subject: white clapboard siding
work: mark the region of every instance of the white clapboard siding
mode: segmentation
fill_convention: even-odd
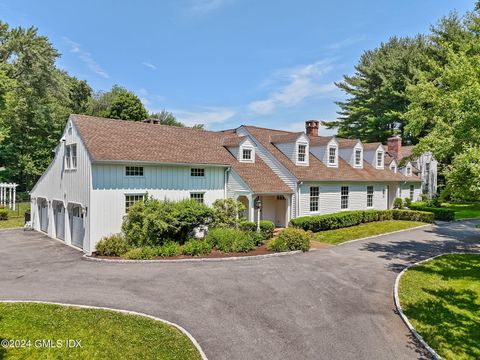
[[[410,198],[410,185],[414,185],[414,196],[413,201],[419,201],[421,197],[421,187],[420,183],[401,183],[400,186],[400,197],[403,201],[406,198]]]
[[[237,196],[242,195],[247,195],[252,192],[251,191],[250,189],[235,171],[232,168],[228,174],[227,185],[227,197],[232,199],[236,199]]]

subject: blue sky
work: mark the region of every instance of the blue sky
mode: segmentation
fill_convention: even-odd
[[[459,0],[331,1],[307,0],[288,1],[280,0],[187,0],[167,1],[85,0],[72,2],[63,0],[0,0],[0,19],[14,26],[37,26],[41,34],[45,34],[62,54],[57,64],[76,77],[87,80],[95,90],[108,90],[114,83],[136,92],[151,112],[166,108],[187,124],[204,123],[210,129],[223,129],[247,124],[301,131],[305,119],[334,120],[338,109],[335,103],[345,97],[332,83],[351,73],[362,51],[373,48],[393,35],[404,36],[425,32],[442,16],[455,9],[461,13],[473,9],[474,1]],[[332,133],[322,128],[321,133]]]

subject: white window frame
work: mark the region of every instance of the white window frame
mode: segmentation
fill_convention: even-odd
[[[205,169],[203,168],[191,168],[191,169],[190,173],[191,177],[205,177]]]
[[[127,177],[144,177],[145,173],[145,170],[143,166],[125,166],[125,171],[124,175]]]
[[[311,186],[309,190],[310,191],[309,206],[310,213],[315,213],[319,211],[320,199],[319,200],[320,194],[320,187],[318,186]],[[312,206],[313,204],[313,208],[312,210]]]
[[[204,198],[205,193],[203,192],[190,192],[190,199],[198,201],[200,203],[205,203],[205,196]]]
[[[348,210],[349,208],[349,186],[341,186],[340,190],[341,199],[340,197],[341,202],[340,206],[341,210]],[[343,190],[347,189],[346,190],[346,191]],[[345,205],[347,206],[344,206]]]
[[[391,171],[395,173],[397,173],[397,167],[395,163],[391,163],[389,168],[390,168]]]
[[[71,150],[70,145],[66,145],[65,148],[65,152],[64,156],[65,160],[65,169],[68,169],[68,171],[71,167]]]
[[[373,208],[374,206],[374,195],[375,191],[374,186],[367,186],[367,208]]]
[[[409,192],[409,196],[411,201],[414,201],[414,195],[415,187],[414,185],[410,185]]]
[[[327,148],[327,165],[330,167],[336,167],[338,164],[338,147],[335,145],[329,145]],[[331,156],[330,152],[331,150],[335,150],[334,162],[331,162]]]
[[[363,157],[363,150],[360,148],[354,148],[354,166],[359,168],[362,167]],[[360,154],[358,164],[357,161],[357,153],[359,153]]]
[[[380,169],[384,167],[384,151],[382,150],[377,150],[375,158],[376,169]],[[380,159],[380,163],[379,165],[379,161]]]
[[[253,147],[249,146],[241,146],[239,149],[239,161],[242,162],[253,163],[255,158],[255,150]],[[245,151],[249,151],[250,153],[250,158],[244,158],[244,153]]]
[[[129,208],[138,202],[146,200],[145,199],[145,194],[143,193],[137,194],[139,193],[132,194],[126,193],[125,196],[125,213],[128,213]],[[131,198],[136,198],[132,200],[130,200],[128,199]]]
[[[308,163],[307,162],[308,150],[308,144],[304,143],[298,143],[297,146],[297,163],[304,164]],[[304,149],[304,152],[300,152],[301,147],[302,148]],[[303,160],[300,159],[301,156],[303,156]]]
[[[407,165],[406,170],[406,176],[411,176],[412,174],[412,167],[409,165]]]
[[[73,170],[77,169],[77,146],[76,142],[71,144],[65,145],[65,152],[64,156],[65,160],[65,169],[69,170]]]

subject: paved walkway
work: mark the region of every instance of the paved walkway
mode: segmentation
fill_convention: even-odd
[[[475,221],[466,221],[439,225],[318,250],[303,254],[265,259],[202,263],[172,263],[130,264],[89,262],[81,259],[81,253],[39,233],[16,230],[0,231],[0,299],[42,300],[112,307],[143,312],[177,323],[187,329],[199,342],[210,359],[422,359],[422,352],[414,342],[394,309],[392,289],[396,275],[406,264],[444,252],[457,251],[480,251],[480,231],[474,228]]]

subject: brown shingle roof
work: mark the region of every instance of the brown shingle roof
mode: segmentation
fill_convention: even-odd
[[[309,166],[297,166],[273,144],[269,142],[270,137],[285,132],[269,129],[261,128],[253,126],[245,126],[245,129],[265,147],[296,177],[301,181],[421,181],[416,177],[407,177],[398,173],[394,173],[387,168],[379,171],[365,161],[363,169],[356,169],[351,166],[343,159],[339,158],[339,164],[338,168],[327,167],[324,163],[310,153],[309,160]]]
[[[379,142],[375,142],[373,143],[364,143],[363,146],[365,151],[370,151],[375,150],[381,145],[383,145]]]
[[[310,141],[310,146],[322,146],[326,145],[330,142],[333,137],[334,136],[314,136],[310,135],[309,137]]]
[[[356,146],[359,141],[360,140],[354,139],[336,138],[336,140],[339,146],[339,148],[352,148],[352,149]]]
[[[287,133],[277,134],[270,137],[270,142],[273,143],[285,143],[294,142],[304,133],[300,132],[295,132],[297,133],[291,132],[293,133]]]
[[[291,193],[290,189],[260,158],[256,157],[256,163],[241,163],[223,146],[225,139],[232,137],[233,132],[216,132],[187,128],[182,128],[156,124],[109,119],[80,115],[70,115],[88,150],[93,161],[116,161],[189,164],[222,165],[231,166],[254,192],[270,192]]]

